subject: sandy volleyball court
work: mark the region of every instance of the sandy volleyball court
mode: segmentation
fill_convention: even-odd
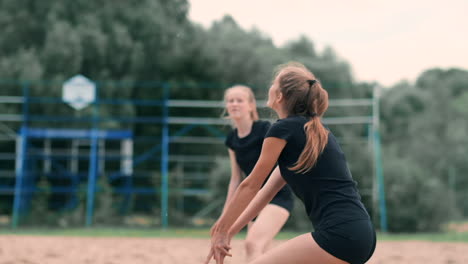
[[[0,264],[144,264],[201,264],[208,249],[209,241],[205,239],[137,238],[101,238],[79,237],[54,237],[1,235],[0,240]],[[468,243],[440,243],[416,241],[406,241],[402,242],[379,242],[374,256],[369,263],[378,264],[408,263],[415,264],[461,264],[468,263]],[[244,263],[244,256],[242,246],[242,240],[233,240],[233,258],[226,261],[227,264],[239,264]],[[284,241],[275,241],[276,246]]]

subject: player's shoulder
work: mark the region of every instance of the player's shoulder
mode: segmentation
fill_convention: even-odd
[[[230,129],[226,136],[225,141],[225,143],[229,143],[233,141],[234,140],[237,133],[236,129],[234,128],[232,129]]]
[[[299,116],[290,116],[282,119],[278,119],[274,124],[273,122],[272,126],[289,126],[300,125],[304,125],[308,120],[305,118],[307,117]]]
[[[253,125],[253,130],[257,132],[255,133],[266,133],[271,126],[271,123],[269,121],[265,120],[256,120]]]
[[[267,120],[256,120],[254,124],[259,127],[264,128],[266,127],[267,128],[271,126],[271,123]]]

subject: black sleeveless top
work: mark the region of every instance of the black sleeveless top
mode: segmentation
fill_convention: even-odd
[[[258,120],[253,123],[251,131],[246,137],[239,138],[237,133],[237,129],[233,129],[227,136],[225,141],[225,145],[235,152],[236,160],[239,166],[243,173],[247,176],[251,173],[260,155],[263,143],[264,138],[267,132],[270,127],[270,123],[268,121],[264,121]],[[284,197],[292,196],[290,188],[286,185],[277,194],[285,195]],[[263,184],[268,180],[268,176],[267,178]]]
[[[225,145],[234,151],[236,155],[236,160],[240,167],[243,173],[247,176],[251,173],[260,155],[264,137],[270,127],[270,123],[267,121],[255,121],[252,126],[250,134],[244,137],[240,138],[238,136],[237,129],[233,129],[228,135],[225,141]]]
[[[303,125],[309,120],[301,116],[294,116],[283,119],[280,119],[271,126],[265,137],[274,137],[286,140],[287,142],[279,157],[278,162],[282,175],[285,180],[299,199],[304,203],[306,211],[311,221],[315,228],[326,228],[340,223],[354,220],[369,219],[369,216],[362,202],[356,186],[358,186],[353,179],[347,165],[344,154],[341,149],[334,135],[330,132],[328,136],[328,142],[323,152],[319,157],[314,167],[308,172],[304,174],[293,172],[289,168],[293,166],[301,154],[306,142],[306,137]]]

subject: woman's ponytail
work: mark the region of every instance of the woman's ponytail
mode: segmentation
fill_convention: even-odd
[[[291,169],[301,173],[307,173],[316,163],[320,154],[323,152],[328,142],[328,135],[329,131],[322,125],[321,118],[328,107],[328,93],[323,89],[319,83],[316,83],[313,88],[310,97],[312,104],[311,106],[313,113],[308,122],[304,125],[304,129],[306,136],[306,143],[302,152],[298,160]]]

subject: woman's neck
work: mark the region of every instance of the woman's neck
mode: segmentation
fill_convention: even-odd
[[[282,109],[275,109],[275,111],[277,114],[279,119],[283,119],[288,117],[288,115],[286,111]]]
[[[237,133],[240,138],[244,137],[250,134],[252,127],[254,121],[250,119],[243,119],[241,120],[235,120],[235,125],[237,129]]]

